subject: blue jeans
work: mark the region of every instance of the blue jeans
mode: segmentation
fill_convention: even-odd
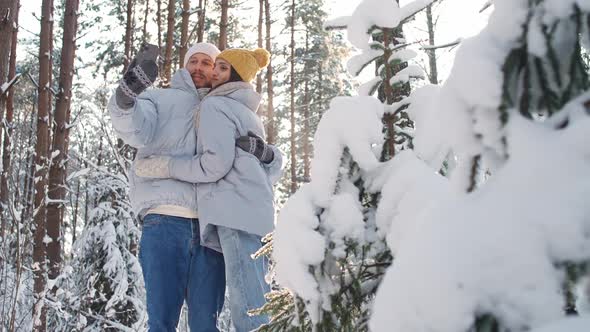
[[[270,291],[270,287],[265,280],[265,275],[268,269],[267,258],[260,258],[255,260],[250,256],[260,249],[262,245],[260,236],[229,228],[218,226],[217,229],[225,261],[225,265],[227,278],[227,286],[229,294],[229,306],[233,324],[237,332],[243,332],[250,331],[257,328],[261,325],[268,322],[268,316],[249,316],[247,312],[250,310],[262,307],[265,303],[264,294]]]
[[[207,332],[218,331],[216,326],[217,318],[223,306],[225,286],[225,275],[223,255],[213,250],[200,245],[198,219],[191,219],[155,214],[149,214],[144,218],[140,246],[139,257],[145,283],[148,318],[148,330],[153,332],[170,331],[176,331],[182,306],[185,299],[188,307],[188,319],[191,332]]]

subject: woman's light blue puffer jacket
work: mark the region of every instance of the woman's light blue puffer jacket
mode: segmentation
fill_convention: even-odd
[[[261,99],[250,83],[240,82],[230,82],[212,90],[203,100],[195,122],[198,129],[196,155],[191,158],[181,156],[171,159],[169,165],[171,177],[188,182],[197,183],[197,196],[202,244],[220,251],[216,226],[222,226],[262,236],[272,231],[274,227],[274,204],[272,184],[282,176],[282,156],[280,151],[273,147],[274,159],[269,165],[263,165],[255,156],[236,147],[235,140],[251,131],[264,138],[264,127],[256,112]]]

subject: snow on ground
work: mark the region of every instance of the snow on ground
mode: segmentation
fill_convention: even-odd
[[[540,328],[532,330],[531,332],[588,332],[590,325],[590,317],[569,317]]]

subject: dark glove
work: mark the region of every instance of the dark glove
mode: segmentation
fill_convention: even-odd
[[[236,141],[236,145],[243,150],[252,154],[258,158],[262,162],[267,164],[273,161],[274,157],[274,152],[262,138],[258,136],[253,132],[249,131],[247,136],[243,136],[239,137]]]
[[[116,91],[116,101],[118,106],[123,109],[128,109],[134,106],[136,97],[146,89],[153,84],[157,77],[158,73],[157,59],[159,54],[159,49],[156,45],[148,44],[143,44],[137,55],[132,61],[128,67]]]

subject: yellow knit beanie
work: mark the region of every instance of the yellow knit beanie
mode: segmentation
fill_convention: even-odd
[[[259,70],[268,66],[270,59],[270,54],[267,50],[260,48],[253,50],[241,49],[238,48],[234,49],[227,49],[221,52],[217,57],[217,59],[223,59],[230,63],[230,64],[245,82],[251,82],[255,77]]]

